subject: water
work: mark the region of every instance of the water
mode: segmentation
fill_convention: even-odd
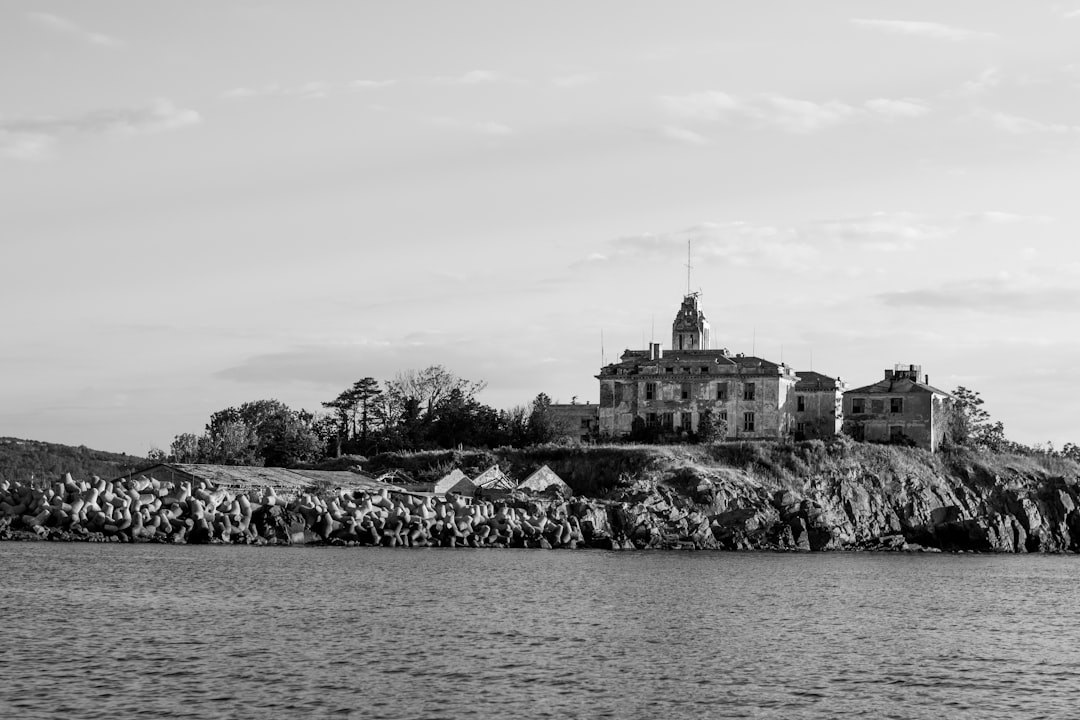
[[[1080,716],[1080,628],[1071,615],[1080,604],[1078,557],[862,554],[813,555],[509,550],[442,550],[0,543],[0,718],[855,718],[1068,718]]]

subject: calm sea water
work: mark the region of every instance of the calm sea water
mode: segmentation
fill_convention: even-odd
[[[237,547],[0,543],[0,718],[857,718],[1080,718],[1080,626],[1073,617],[1080,604],[1080,558],[954,555],[713,553]]]

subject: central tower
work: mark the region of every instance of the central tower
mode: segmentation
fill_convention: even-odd
[[[710,326],[699,306],[699,293],[690,293],[685,296],[672,326],[672,350],[710,350]]]

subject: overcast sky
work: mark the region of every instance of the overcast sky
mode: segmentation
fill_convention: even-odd
[[[921,363],[933,386],[976,388],[1013,440],[1080,442],[1073,371],[1080,363],[1080,0],[1061,2],[718,2],[227,2],[6,2],[0,5],[0,335],[0,434],[140,454],[184,431],[201,432],[211,412],[250,400],[273,398],[311,411],[362,376],[388,380],[399,370],[441,364],[463,377],[489,382],[480,399],[499,409],[524,403],[543,390],[558,401],[597,401],[599,364],[654,338],[669,347],[671,323],[686,289],[686,241],[693,241],[692,279],[713,329],[713,345],[843,377],[852,387],[874,382],[894,363]]]

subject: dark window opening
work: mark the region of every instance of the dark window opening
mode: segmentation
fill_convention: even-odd
[[[851,410],[853,414],[861,414],[865,412],[864,399],[862,398],[854,398],[852,401]]]
[[[656,383],[650,382],[645,384],[645,400],[653,400],[655,396],[656,387]]]
[[[747,383],[744,387],[744,393],[743,400],[755,400],[755,383]]]
[[[722,382],[717,385],[716,399],[723,401],[727,400],[728,386],[726,382]]]
[[[752,412],[745,412],[743,420],[743,430],[746,432],[755,432],[755,414]]]
[[[801,396],[797,396],[797,411],[801,412],[805,410],[805,396],[799,395]]]
[[[903,413],[903,398],[890,398],[890,412],[896,414]]]

